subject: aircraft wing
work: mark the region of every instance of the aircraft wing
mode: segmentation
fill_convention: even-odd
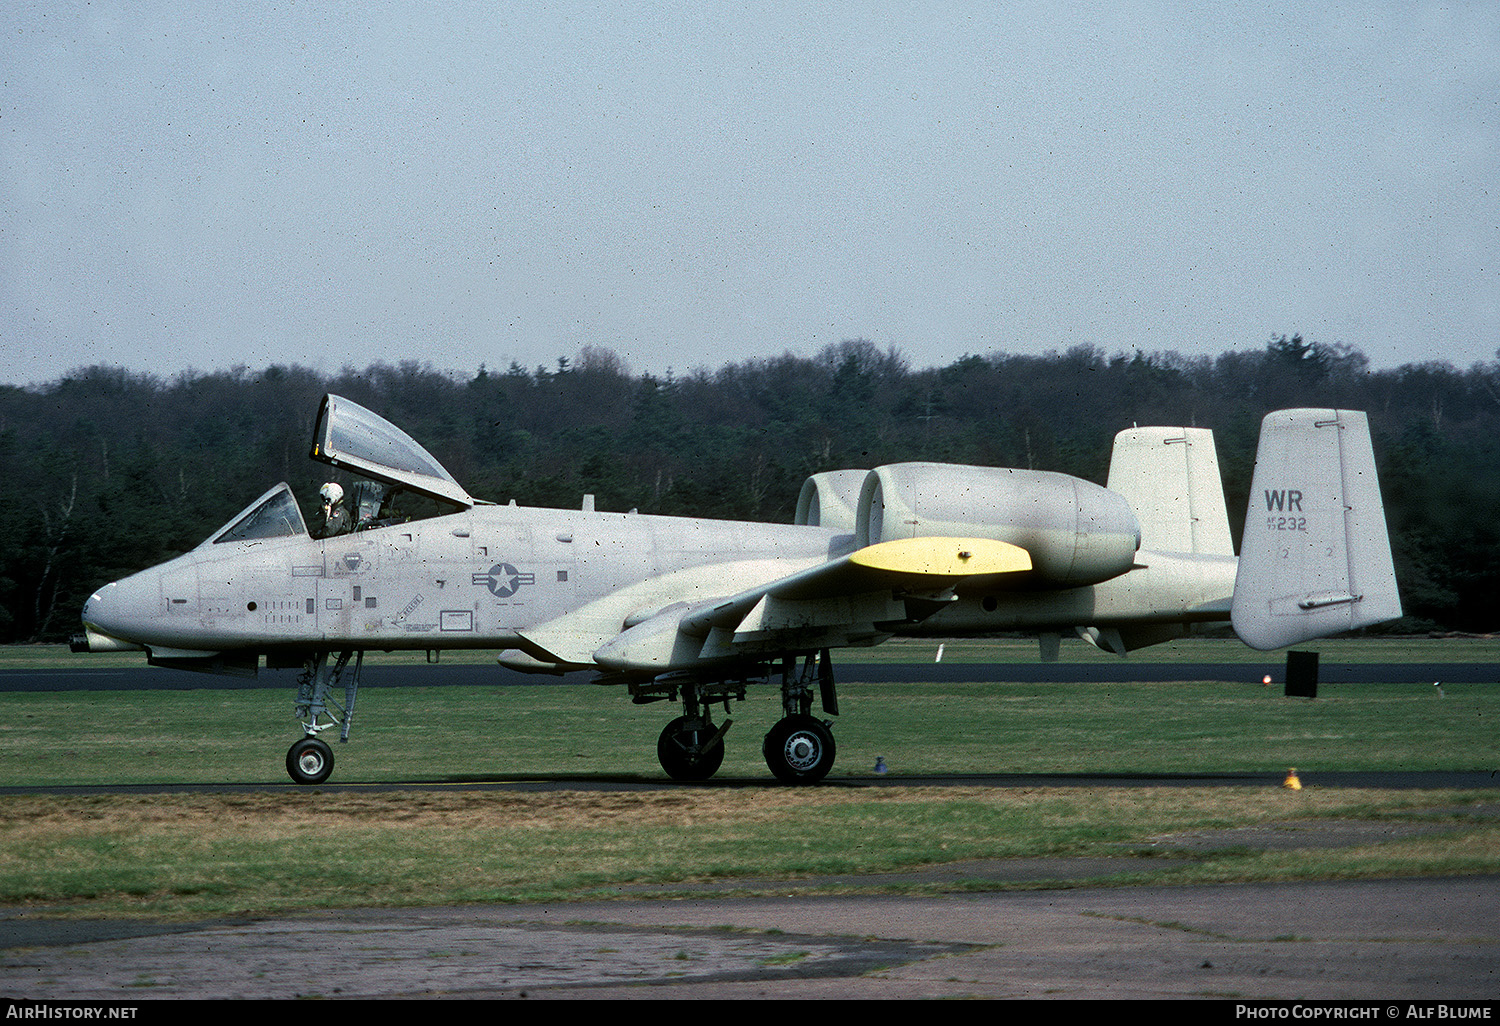
[[[868,546],[846,556],[743,589],[731,595],[693,602],[679,601],[625,621],[620,629],[589,654],[589,663],[614,671],[660,673],[776,652],[872,642],[890,633],[880,625],[920,621],[953,599],[955,587],[968,578],[1022,573],[1033,568],[1029,553],[1019,546],[991,539],[930,537],[891,541]],[[526,636],[534,646],[553,652],[548,643],[558,640],[560,625],[545,625]],[[573,665],[583,663],[575,648]]]

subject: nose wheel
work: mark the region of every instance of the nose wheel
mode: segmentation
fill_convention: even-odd
[[[792,784],[811,784],[821,780],[832,768],[835,757],[835,743],[831,732],[823,722],[807,714],[793,714],[777,722],[766,736],[763,745],[763,753],[770,771],[781,781]]]
[[[334,759],[332,751],[326,743],[314,737],[304,737],[292,745],[287,754],[286,761],[286,768],[293,781],[299,784],[319,784],[327,780],[333,769]]]

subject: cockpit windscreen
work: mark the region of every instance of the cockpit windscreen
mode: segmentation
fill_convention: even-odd
[[[307,530],[298,505],[288,486],[283,482],[264,495],[232,521],[228,527],[212,538],[214,544],[238,542],[286,537],[307,536]]]

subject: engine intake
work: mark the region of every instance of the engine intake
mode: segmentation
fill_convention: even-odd
[[[822,526],[854,533],[859,500],[863,484],[869,473],[867,470],[840,470],[815,474],[805,481],[800,493],[794,522],[799,525]]]

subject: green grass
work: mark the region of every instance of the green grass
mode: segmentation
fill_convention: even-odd
[[[784,879],[885,873],[956,860],[1106,854],[1121,858],[1116,882],[1252,880],[1491,872],[1500,868],[1494,792],[1332,791],[1315,785],[1320,770],[1496,769],[1500,688],[1488,685],[1368,685],[1322,685],[1317,700],[1286,699],[1279,688],[1248,681],[1234,684],[904,684],[843,686],[834,784],[867,774],[880,755],[899,787],[770,787],[759,741],[780,710],[774,688],[751,689],[749,701],[733,706],[726,761],[714,785],[651,791],[404,789],[377,792],[295,788],[286,783],[282,756],[298,732],[287,690],[0,693],[0,786],[250,784],[247,794],[0,795],[0,903],[36,914],[202,916],[299,908],[567,899],[674,891],[705,879],[753,893]],[[654,756],[656,734],[675,708],[665,703],[636,708],[619,689],[557,684],[532,687],[368,688],[361,694],[352,742],[336,746],[335,782],[451,782],[543,776],[555,779],[664,778]],[[1184,831],[1275,824],[1321,817],[1438,824],[1446,833],[1337,850],[1261,851],[1233,847],[1194,855],[1162,872],[1160,837]],[[919,786],[922,775],[949,773],[1263,773],[1273,782],[1296,765],[1309,787],[987,788]],[[1487,644],[1395,641],[1378,658],[1438,661],[1462,649],[1472,662],[1492,659]],[[893,656],[930,659],[935,648],[910,645]],[[38,652],[10,650],[0,660],[25,660]],[[1229,661],[1195,647],[1187,658]]]
[[[1359,770],[1496,769],[1500,686],[1449,684],[1440,697],[1430,684],[1322,685],[1317,699],[1289,699],[1275,686],[1205,682],[1178,684],[866,684],[841,687],[834,778],[867,775],[880,757],[894,776],[972,773],[1182,773]],[[334,744],[336,782],[422,782],[536,776],[662,778],[655,756],[656,735],[676,708],[667,703],[635,707],[623,691],[581,684],[530,687],[365,688],[360,695],[350,744]],[[283,754],[299,734],[287,690],[0,693],[0,786],[195,783],[286,783]],[[765,687],[733,706],[722,778],[769,779],[759,742],[780,711],[775,688]]]

